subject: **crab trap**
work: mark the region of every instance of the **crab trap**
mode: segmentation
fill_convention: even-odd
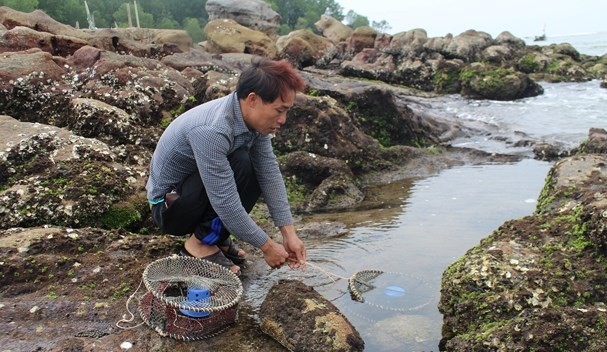
[[[161,335],[187,341],[205,339],[216,335],[222,332],[237,320],[238,314],[238,305],[243,293],[242,283],[236,275],[226,268],[222,266],[203,259],[181,256],[173,256],[157,260],[149,264],[144,271],[142,279],[147,291],[139,301],[139,311],[143,321]]]

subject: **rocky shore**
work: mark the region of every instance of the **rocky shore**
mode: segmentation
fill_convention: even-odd
[[[607,191],[605,181],[607,177],[607,131],[593,129],[577,155],[557,161],[550,171],[533,215],[506,222],[446,270],[443,275],[439,309],[444,315],[442,350],[454,351],[604,351],[607,347],[607,304],[606,245]]]
[[[217,337],[194,344],[163,338],[148,328],[121,329],[114,324],[127,313],[127,298],[136,288],[148,262],[176,252],[181,239],[159,233],[151,221],[144,188],[150,156],[163,129],[184,110],[231,92],[240,71],[254,54],[287,59],[300,69],[307,82],[306,93],[300,95],[274,143],[289,190],[294,212],[309,212],[346,209],[363,200],[365,184],[431,173],[457,164],[512,160],[521,156],[495,155],[449,146],[449,140],[466,134],[487,133],[416,110],[410,102],[450,92],[481,99],[511,100],[542,94],[540,80],[555,82],[606,79],[607,58],[582,55],[567,43],[545,47],[528,46],[506,31],[496,38],[474,31],[430,39],[421,28],[389,36],[366,27],[352,30],[326,15],[317,22],[318,34],[304,30],[277,37],[275,15],[222,7],[222,1],[208,1],[207,42],[194,44],[184,31],[141,29],[79,30],[57,22],[40,11],[25,14],[0,6],[0,307],[0,339],[4,350],[84,351],[115,350],[125,341],[133,344],[133,350],[150,351],[212,349],[218,351],[282,351],[286,348],[262,333],[250,307],[242,303],[237,325]],[[604,328],[604,236],[604,131],[595,130],[577,151],[554,151],[551,156],[576,155],[556,163],[535,216],[505,224],[445,272],[441,305],[445,320],[442,346],[451,351],[488,350],[518,350],[527,343],[544,352],[551,341],[563,342],[561,350],[596,350],[607,343]],[[250,257],[243,284],[267,271],[254,248],[247,248]],[[262,204],[254,210],[255,218],[272,231]],[[549,321],[560,324],[542,336],[538,330]],[[578,329],[564,329],[565,320]],[[538,158],[546,147],[538,144]]]

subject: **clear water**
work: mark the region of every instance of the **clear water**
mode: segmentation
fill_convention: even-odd
[[[346,224],[350,233],[338,238],[306,241],[310,261],[323,270],[311,267],[304,273],[283,268],[260,276],[247,290],[245,299],[254,305],[261,304],[268,290],[278,279],[293,278],[312,286],[337,306],[354,325],[364,338],[367,351],[437,351],[441,333],[442,317],[437,308],[442,274],[446,268],[506,221],[533,214],[540,191],[551,164],[528,158],[516,163],[456,167],[427,178],[409,179],[367,189],[367,202],[374,206],[363,210],[306,217],[306,221],[338,221]],[[494,127],[495,134],[506,136],[506,141],[497,141],[481,136],[462,137],[457,143],[489,151],[531,154],[529,150],[514,150],[510,143],[522,134],[537,139],[556,141],[573,146],[586,139],[590,127],[607,127],[607,90],[599,88],[597,82],[545,84],[546,95],[514,102],[468,101],[454,95],[426,102],[434,114],[464,122],[488,124]],[[349,296],[346,279],[358,270],[377,269],[398,274],[390,276],[368,295],[368,303],[358,303]],[[398,286],[404,290],[405,296],[394,297],[386,294],[385,287]],[[376,307],[376,303],[387,308],[406,307],[397,311]]]
[[[443,271],[472,247],[506,221],[528,215],[534,211],[539,193],[551,164],[526,158],[518,163],[459,167],[446,170],[435,176],[412,180],[404,180],[368,189],[368,202],[377,205],[380,199],[382,204],[374,208],[353,212],[318,215],[306,218],[306,221],[336,221],[344,223],[351,230],[347,235],[332,239],[307,241],[309,261],[315,265],[303,273],[285,268],[269,272],[247,288],[246,299],[254,305],[261,304],[268,289],[279,279],[298,279],[313,287],[325,297],[333,302],[357,329],[365,340],[366,351],[437,351],[441,333],[442,316],[437,309],[440,292],[440,282]],[[376,269],[388,272],[381,281],[374,282],[377,288],[365,294],[366,303],[355,302],[349,295],[347,279],[358,271]],[[386,292],[391,285],[402,288],[407,294],[395,297]]]
[[[368,190],[372,195],[383,198],[385,207],[357,214],[336,214],[322,220],[342,221],[352,228],[347,237],[313,245],[309,248],[311,260],[320,259],[325,270],[347,277],[360,270],[373,269],[402,273],[404,277],[387,275],[396,281],[383,283],[367,298],[373,303],[380,302],[388,308],[417,306],[429,302],[425,307],[405,312],[394,312],[363,303],[354,302],[347,293],[347,283],[343,280],[315,288],[342,310],[363,336],[368,351],[395,351],[438,350],[442,317],[437,308],[442,272],[453,262],[504,222],[531,214],[550,165],[549,163],[528,159],[511,164],[456,167],[426,179],[407,180]],[[384,293],[384,289],[394,284],[408,291],[405,301],[398,301]],[[378,334],[383,325],[402,327]]]

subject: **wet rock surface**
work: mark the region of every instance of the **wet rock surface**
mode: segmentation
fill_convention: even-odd
[[[281,280],[271,288],[260,308],[260,329],[291,351],[364,351],[364,342],[360,335],[343,314],[330,302],[312,288],[298,281],[292,280]],[[282,303],[286,301],[288,305]]]
[[[61,227],[40,227],[36,228],[16,228],[0,231],[0,317],[1,341],[4,351],[27,351],[31,350],[54,351],[78,350],[89,351],[118,351],[123,341],[133,344],[132,351],[168,350],[193,351],[204,349],[219,351],[231,351],[235,349],[246,351],[284,351],[283,347],[260,331],[250,308],[242,303],[239,308],[239,320],[226,331],[215,338],[194,342],[182,341],[162,336],[142,322],[138,312],[139,299],[146,291],[144,286],[139,287],[144,269],[154,260],[177,253],[182,239],[163,235],[139,235],[124,231],[89,228],[76,229]],[[261,260],[254,251],[244,246],[248,250],[250,262]],[[242,280],[246,284],[249,280],[249,273],[246,269]]]

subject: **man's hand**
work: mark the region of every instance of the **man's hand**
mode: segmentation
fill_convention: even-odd
[[[307,261],[307,255],[305,247],[303,243],[296,234],[293,225],[281,226],[280,230],[283,236],[283,244],[278,243],[269,238],[265,244],[260,247],[264,255],[264,259],[269,266],[273,268],[280,268],[286,261],[292,269],[300,268],[305,269],[305,265]]]
[[[305,247],[303,243],[296,234],[295,230],[293,225],[288,225],[286,226],[280,227],[281,232],[283,236],[283,244],[284,248],[288,254],[288,265],[293,269],[299,268],[301,267],[304,271],[307,259],[307,255]]]
[[[282,266],[286,262],[289,257],[289,255],[285,249],[282,245],[276,242],[269,238],[266,243],[260,247],[264,255],[264,259],[269,266],[273,268],[278,268]]]

